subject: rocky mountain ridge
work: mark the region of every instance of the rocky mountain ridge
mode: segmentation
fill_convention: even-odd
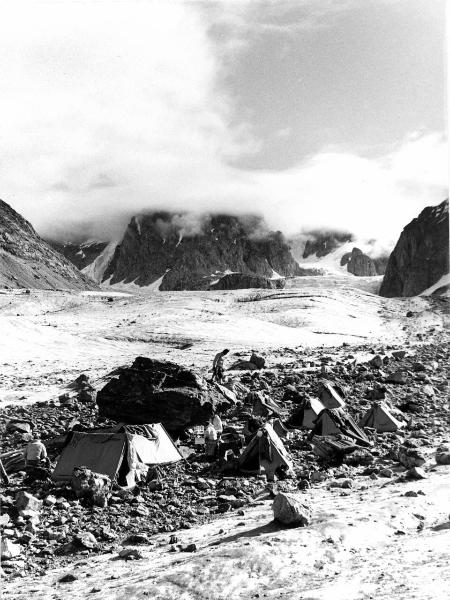
[[[132,284],[142,287],[153,285],[158,289],[167,291],[178,290],[204,290],[214,286],[224,277],[235,274],[253,278],[254,283],[262,282],[263,287],[271,287],[270,282],[276,279],[317,273],[310,269],[301,269],[291,254],[289,245],[281,232],[269,231],[262,219],[254,215],[239,216],[219,214],[196,216],[189,213],[173,213],[161,211],[132,217],[120,242],[111,250],[111,246],[91,245],[93,251],[89,258],[100,263],[104,254],[103,269],[97,273],[99,283],[118,284]],[[78,251],[66,245],[63,250],[68,257],[73,256],[80,261],[80,250],[87,254],[81,246]],[[83,271],[90,274],[88,264]]]
[[[68,260],[53,249],[50,245],[37,235],[31,224],[6,203],[0,200],[0,288],[12,289],[21,288],[48,289],[70,289],[75,290],[96,289],[97,285],[82,273]]]
[[[449,273],[449,208],[447,199],[438,205],[426,207],[423,211],[404,228],[388,262],[385,275],[380,290],[380,295],[387,297],[414,296],[420,294],[439,281],[441,277]]]

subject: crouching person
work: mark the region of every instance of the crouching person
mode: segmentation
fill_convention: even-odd
[[[42,443],[38,434],[35,434],[33,438],[27,445],[24,452],[25,466],[27,471],[35,468],[42,468],[50,466],[50,462],[48,458],[46,449],[43,443]]]

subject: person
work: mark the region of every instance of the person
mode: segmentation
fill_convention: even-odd
[[[0,475],[3,482],[6,486],[9,485],[9,478],[7,474],[1,459],[0,460]]]
[[[32,439],[27,445],[24,452],[25,464],[26,468],[35,467],[48,466],[49,462],[46,449],[43,443],[42,443],[38,434],[35,434]]]
[[[219,436],[223,433],[223,424],[221,419],[219,415],[217,414],[215,414],[213,418],[212,425],[213,423],[214,428]]]
[[[215,357],[213,361],[213,380],[217,380],[218,382],[222,381],[224,373],[224,356],[229,353],[229,349],[225,349],[218,353]]]
[[[209,458],[214,458],[216,453],[217,441],[217,432],[213,425],[213,424],[210,420],[205,430],[206,456]]]

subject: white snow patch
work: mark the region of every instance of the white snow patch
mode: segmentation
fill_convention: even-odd
[[[439,279],[440,280],[419,295],[423,296],[427,296],[431,295],[434,291],[441,287],[446,285],[450,285],[450,273],[444,275]]]
[[[82,272],[96,282],[100,283],[107,268],[113,256],[118,243],[114,241],[109,243],[105,248],[97,257],[94,261],[85,267]]]

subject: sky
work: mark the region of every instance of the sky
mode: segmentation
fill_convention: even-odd
[[[291,235],[311,229],[343,229],[361,237],[395,241],[404,226],[426,206],[438,203],[448,196],[448,166],[446,100],[445,0],[280,0],[178,1],[172,0],[0,1],[0,197],[27,218],[41,235],[62,239],[110,239],[118,237],[132,214],[157,209],[264,214],[269,226]]]

